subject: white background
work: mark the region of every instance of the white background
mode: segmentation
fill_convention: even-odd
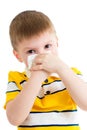
[[[21,71],[24,69],[24,65],[19,63],[14,56],[13,56],[9,38],[9,25],[14,16],[18,14],[20,12],[29,9],[42,11],[42,12],[47,14],[53,22],[57,32],[59,39],[59,53],[61,57],[69,66],[73,66],[76,67],[81,70],[84,75],[87,76],[87,57],[86,59],[87,53],[87,45],[86,47],[87,41],[87,4],[86,0],[2,0],[4,1],[0,1],[0,80],[0,129],[3,128],[3,130],[7,129],[11,130],[16,130],[16,127],[12,126],[8,121],[6,117],[5,111],[3,107],[5,100],[5,93],[7,85],[7,79],[8,71],[11,70],[17,70]],[[82,130],[87,130],[87,124],[86,126],[87,116],[87,112],[79,109],[79,119]],[[81,95],[84,96],[86,95]]]

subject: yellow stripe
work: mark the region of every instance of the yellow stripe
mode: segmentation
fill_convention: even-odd
[[[33,105],[32,111],[38,111],[36,112],[43,111],[45,112],[46,111],[51,111],[56,110],[60,111],[67,110],[75,110],[76,109],[76,105],[70,96],[67,90],[63,90],[65,91],[58,92],[50,95],[46,95],[43,99],[36,98],[35,102],[34,103],[34,107]]]

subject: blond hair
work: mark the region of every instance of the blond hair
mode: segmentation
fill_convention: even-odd
[[[19,41],[20,42],[24,39],[31,38],[33,36],[38,35],[43,32],[49,29],[50,31],[54,31],[55,33],[55,30],[53,24],[49,18],[47,17],[49,16],[47,16],[41,12],[32,10],[28,10],[23,12],[22,12],[17,15],[12,21],[10,25],[10,29],[9,30],[11,42],[12,45],[15,50],[17,49],[17,45]]]

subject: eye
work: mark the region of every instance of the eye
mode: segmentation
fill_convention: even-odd
[[[34,54],[35,52],[35,50],[29,50],[28,49],[27,54]]]
[[[52,45],[51,44],[47,44],[46,43],[45,48],[51,48]]]

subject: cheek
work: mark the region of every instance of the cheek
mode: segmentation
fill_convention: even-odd
[[[28,68],[28,57],[26,57],[24,61],[25,64]]]
[[[23,56],[23,62],[27,67],[28,65],[27,56]]]
[[[28,67],[28,62],[26,61],[22,63],[26,64],[25,65],[25,67]]]

